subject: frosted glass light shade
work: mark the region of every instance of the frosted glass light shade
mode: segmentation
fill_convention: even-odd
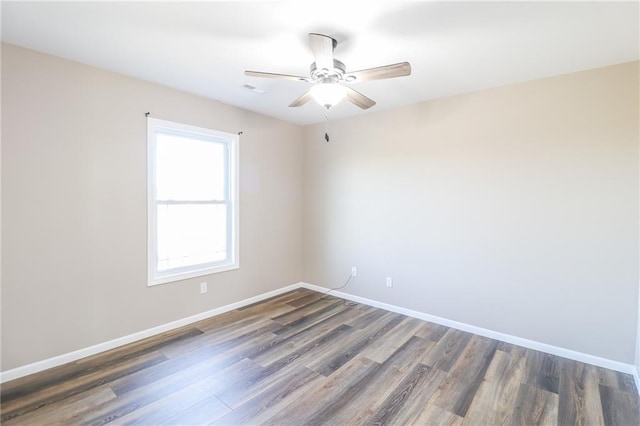
[[[327,108],[327,109],[341,101],[346,96],[346,88],[340,84],[334,83],[321,83],[314,86],[310,89],[311,96],[321,105]]]

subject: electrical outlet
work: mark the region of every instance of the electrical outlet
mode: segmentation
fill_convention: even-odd
[[[393,287],[393,281],[392,277],[386,277],[386,287]]]
[[[208,289],[207,286],[207,282],[202,282],[200,285],[200,293],[202,294],[207,293]]]
[[[351,275],[354,276],[358,275],[357,274],[357,269],[354,265],[354,267],[352,267],[351,271]]]

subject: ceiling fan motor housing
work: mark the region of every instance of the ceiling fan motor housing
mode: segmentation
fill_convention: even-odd
[[[336,82],[345,80],[346,68],[345,64],[340,61],[336,59],[333,59],[333,69],[330,70],[326,69],[318,69],[315,61],[310,65],[310,73],[312,81],[325,82]]]

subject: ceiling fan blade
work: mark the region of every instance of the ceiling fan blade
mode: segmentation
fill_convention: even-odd
[[[411,65],[407,62],[400,63],[389,65],[361,70],[350,73],[344,78],[348,81],[355,82],[360,82],[407,76],[411,74]]]
[[[333,50],[337,44],[336,40],[328,36],[314,33],[310,33],[309,36],[310,46],[314,56],[317,69],[319,70],[323,69],[332,70],[334,66]]]
[[[345,87],[346,91],[346,99],[362,109],[367,109],[375,105],[376,102],[362,94],[356,91],[349,87]]]
[[[310,78],[299,76],[272,73],[253,71],[245,71],[245,76],[264,78],[280,79],[297,81],[301,81],[308,82]]]
[[[302,95],[292,102],[289,106],[290,107],[299,107],[305,104],[310,100],[312,99],[312,97],[310,91],[308,91]]]

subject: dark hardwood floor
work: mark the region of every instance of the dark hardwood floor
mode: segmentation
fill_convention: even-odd
[[[1,418],[4,425],[84,424],[99,425],[107,423],[157,425],[243,424],[347,425],[367,424],[466,425],[536,425],[639,425],[639,399],[632,376],[577,362],[314,292],[300,289],[173,331],[4,384],[1,391]]]

